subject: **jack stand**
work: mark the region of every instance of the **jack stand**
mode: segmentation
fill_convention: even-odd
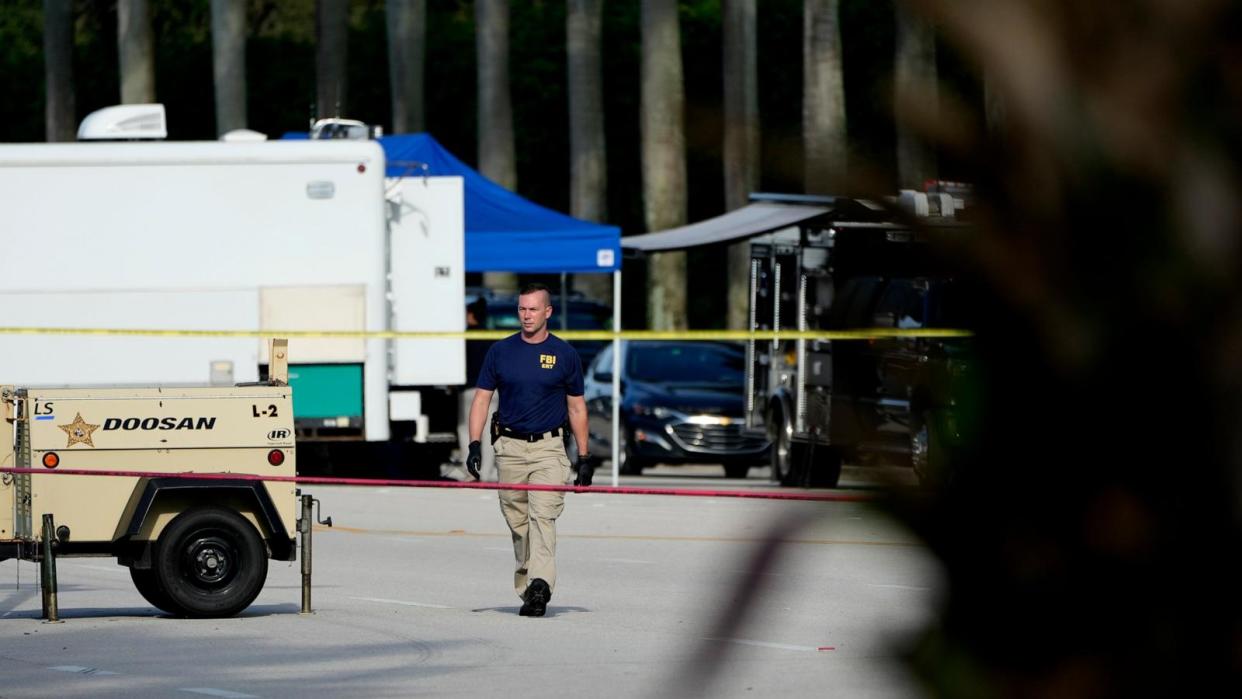
[[[42,610],[45,623],[63,623],[59,618],[58,612],[57,581],[55,557],[53,547],[54,518],[52,514],[44,514],[42,518],[43,529],[42,536],[41,575],[42,601]]]

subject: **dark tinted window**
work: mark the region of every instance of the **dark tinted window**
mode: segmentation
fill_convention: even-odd
[[[847,329],[870,327],[873,321],[871,314],[876,298],[882,287],[882,279],[878,277],[853,277],[843,283],[833,303],[830,315],[832,328]]]
[[[969,329],[974,327],[974,299],[964,284],[951,280],[934,283],[928,294],[929,318],[928,325],[934,327]]]
[[[924,326],[925,304],[927,284],[925,281],[906,279],[893,279],[888,284],[876,308],[872,321],[876,327],[916,328]]]
[[[700,344],[655,344],[651,345],[630,345],[626,357],[626,374],[633,380],[666,383],[713,384],[740,385],[744,382],[745,354],[740,349],[722,345]]]

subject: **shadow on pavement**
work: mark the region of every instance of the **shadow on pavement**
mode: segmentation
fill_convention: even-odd
[[[592,610],[583,607],[569,606],[549,606],[543,618],[549,618],[568,613],[590,613]],[[476,613],[483,612],[498,612],[518,616],[520,606],[506,606],[504,607],[491,607],[472,609],[471,611]]]

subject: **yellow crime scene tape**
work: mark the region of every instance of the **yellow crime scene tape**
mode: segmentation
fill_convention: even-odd
[[[455,331],[377,331],[269,329],[247,330],[38,327],[0,327],[0,335],[84,335],[107,336],[256,338],[278,337],[291,338],[374,339],[450,339],[499,340],[514,334],[518,329]],[[565,340],[732,340],[860,340],[902,338],[953,338],[974,336],[969,330],[941,328],[900,329],[892,328],[864,328],[832,331],[816,330],[801,331],[791,330],[748,331],[742,330],[690,330],[668,331],[646,330],[561,330],[549,328],[552,333]]]

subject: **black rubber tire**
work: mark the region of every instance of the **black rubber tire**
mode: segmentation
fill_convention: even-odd
[[[162,533],[156,545],[153,568],[156,578],[170,600],[184,616],[206,618],[233,616],[250,605],[262,589],[267,573],[267,554],[261,535],[250,522],[237,512],[219,507],[208,506],[191,509],[177,516]]]
[[[621,463],[618,470],[620,475],[641,475],[644,469],[649,465],[645,460],[633,455],[630,446],[630,437],[622,426],[622,440],[620,448]]]
[[[154,569],[141,569],[129,567],[131,578],[137,590],[147,602],[158,609],[175,616],[184,615],[184,610],[174,604],[156,578]]]
[[[825,488],[834,488],[838,487],[841,474],[843,461],[841,449],[834,446],[821,445],[817,444],[812,455],[814,461],[810,466],[810,470],[807,476],[807,483],[810,487]]]
[[[727,478],[742,479],[747,477],[751,468],[750,464],[740,463],[742,464],[727,463],[723,466]]]
[[[641,475],[648,465],[644,460],[628,455],[623,460],[619,473],[623,475]]]

